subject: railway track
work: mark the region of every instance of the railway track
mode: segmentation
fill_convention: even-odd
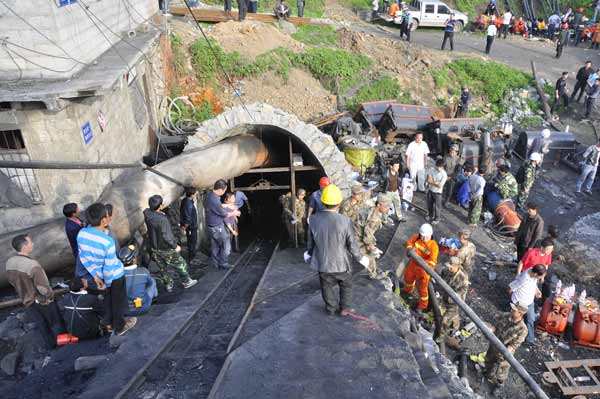
[[[255,293],[278,245],[272,241],[258,240],[251,244],[238,261],[235,267],[206,301],[180,330],[175,338],[162,349],[158,356],[143,367],[117,398],[141,398],[145,399],[164,398],[207,398],[227,356],[229,347],[239,332],[251,309]]]

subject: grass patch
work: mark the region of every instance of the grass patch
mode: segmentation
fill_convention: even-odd
[[[360,10],[363,9],[372,9],[372,2],[368,0],[342,0],[340,1],[342,5],[348,8]]]
[[[185,62],[186,56],[184,48],[182,39],[175,33],[171,33],[170,36],[171,49],[173,57],[173,64],[175,72],[177,76],[181,76],[185,74]]]
[[[260,55],[253,61],[245,60],[238,52],[225,53],[215,40],[210,39],[211,43],[224,70],[231,78],[245,78],[259,75],[272,70],[286,80],[292,67],[303,67],[310,71],[315,78],[320,80],[329,90],[337,94],[345,92],[358,81],[362,72],[373,63],[367,56],[351,53],[343,50],[321,47],[311,48],[302,53],[295,53],[288,49],[280,47]],[[198,39],[191,47],[192,61],[198,80],[204,84],[209,84],[225,78],[217,61],[210,49],[208,43],[203,39]]]
[[[327,25],[300,25],[296,33],[292,34],[293,38],[309,45],[318,46],[335,46],[338,40],[337,33],[334,27]]]
[[[360,88],[354,96],[346,101],[346,107],[352,111],[356,111],[361,103],[370,101],[387,100],[396,100],[402,103],[408,104],[412,104],[412,99],[409,94],[403,92],[397,80],[389,76],[385,76]]]
[[[456,0],[456,8],[460,11],[468,15],[470,19],[474,21],[477,16],[478,12],[477,13],[477,8],[484,8],[488,1],[482,0]]]
[[[323,17],[325,10],[325,0],[311,0],[309,1],[305,1],[304,10],[304,17],[310,17],[319,18]],[[258,0],[258,12],[265,13],[273,13],[273,10],[277,2],[276,0]],[[285,3],[290,7],[292,17],[298,15],[297,8],[297,2],[293,0]]]
[[[453,94],[459,93],[461,86],[469,87],[473,95],[484,96],[491,105],[493,112],[497,115],[501,115],[504,111],[504,107],[501,102],[509,90],[526,87],[532,83],[532,76],[500,63],[470,59],[460,59],[451,62],[436,70],[432,71],[432,76],[437,87],[446,88]]]
[[[197,107],[192,104],[181,100],[175,100],[176,107],[172,107],[170,115],[172,120],[175,124],[185,120],[192,120],[198,122],[202,122],[206,120],[214,118],[215,116],[209,103],[205,101]],[[174,86],[171,90],[171,98],[176,98],[182,96],[183,92],[182,88],[178,86]]]

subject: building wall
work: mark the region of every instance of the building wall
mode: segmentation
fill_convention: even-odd
[[[154,140],[153,133],[155,126],[151,110],[155,104],[153,100],[159,87],[147,62],[143,61],[137,66],[138,73],[135,81],[129,86],[123,77],[111,93],[102,97],[92,97],[73,102],[59,113],[40,109],[26,110],[17,110],[16,114],[29,156],[33,160],[40,160],[91,163],[97,162],[116,163],[134,163],[142,160],[143,156],[151,152]],[[0,220],[0,234],[29,227],[62,215],[62,206],[69,202],[79,203],[83,208],[94,202],[115,177],[124,172],[121,168],[114,170],[36,170],[35,172],[44,203],[28,208],[14,208],[2,209],[3,216]],[[89,144],[85,144],[82,134],[82,127],[87,121],[91,125],[93,138]],[[106,128],[102,132],[98,118],[99,111],[103,114],[107,122]],[[151,94],[146,97],[146,86]],[[156,69],[160,62],[154,63]]]
[[[108,49],[129,31],[134,30],[151,18],[158,10],[158,0],[83,0],[60,7],[58,5],[61,0],[3,0],[8,6],[47,37],[37,32],[0,3],[0,36],[7,39],[7,50],[14,60],[3,51],[0,57],[0,70],[4,72],[0,80],[11,80],[19,77],[19,68],[22,69],[22,79],[53,79],[70,77]],[[15,44],[45,54],[35,53],[16,46]]]

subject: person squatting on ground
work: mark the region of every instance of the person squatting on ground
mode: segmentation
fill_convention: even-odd
[[[292,201],[291,193],[285,196],[283,206],[283,212],[284,222],[290,241],[294,241],[294,231],[296,231],[298,240],[299,243],[304,244],[306,236],[305,227],[306,204],[304,200],[307,191],[302,188],[299,188],[296,193],[295,201]]]
[[[529,160],[522,164],[516,175],[516,179],[519,186],[519,192],[517,202],[517,207],[520,209],[525,209],[525,206],[529,197],[530,190],[535,182],[537,168],[541,165],[542,157],[540,153],[534,152],[529,156]]]
[[[537,243],[542,237],[544,230],[544,221],[539,213],[537,204],[531,202],[526,205],[527,211],[527,216],[523,219],[515,236],[514,242],[516,246],[517,256],[518,261],[520,261],[527,250],[535,247]]]
[[[159,270],[157,275],[157,279],[162,282],[167,292],[171,292],[174,286],[174,281],[170,274],[171,271],[175,271],[179,276],[184,288],[190,288],[196,284],[197,280],[191,279],[188,272],[186,262],[180,254],[181,249],[172,231],[170,223],[167,216],[164,212],[163,198],[159,195],[152,195],[148,201],[149,207],[143,211],[144,218],[147,230],[150,254],[151,258],[156,264]]]
[[[362,228],[360,230],[359,243],[362,254],[367,256],[369,261],[367,269],[369,273],[369,277],[373,279],[380,277],[377,267],[376,260],[382,253],[381,249],[377,248],[375,234],[383,225],[389,211],[390,202],[388,197],[380,193],[377,198],[376,206],[372,209],[364,208],[360,214]]]
[[[527,308],[517,305],[511,304],[511,313],[503,313],[499,316],[499,320],[495,327],[495,333],[499,340],[507,347],[508,351],[512,354],[517,350],[524,341],[527,334],[527,328],[523,320],[523,317],[527,311]],[[508,362],[495,346],[490,345],[485,356],[485,369],[484,374],[491,384],[498,386],[504,383],[508,377],[510,366]]]
[[[445,50],[446,42],[449,41],[451,51],[455,50],[454,49],[454,41],[453,39],[456,22],[454,19],[454,15],[452,12],[449,17],[445,22],[444,33],[443,42],[442,40],[441,50]]]
[[[444,168],[447,174],[447,180],[444,186],[443,203],[444,207],[447,207],[449,201],[454,195],[455,188],[456,184],[456,179],[462,167],[462,161],[459,155],[459,146],[456,144],[452,144],[449,149],[448,154],[444,158]]]
[[[585,193],[591,195],[592,193],[591,189],[594,182],[600,158],[600,140],[595,145],[589,146],[583,154],[583,159],[581,163],[581,171],[576,183],[576,193],[581,193],[582,186]]]
[[[64,322],[68,333],[79,338],[80,340],[87,339],[96,339],[101,333],[101,320],[103,319],[104,311],[102,300],[100,299],[99,295],[90,293],[86,290],[80,279],[74,278],[70,284],[70,291],[61,298],[59,302],[59,307],[62,312]]]
[[[567,84],[568,72],[562,72],[561,77],[556,81],[554,95],[554,102],[551,108],[551,112],[554,113],[556,112],[560,104],[560,100],[562,99],[564,108],[568,108],[569,104],[569,97],[566,86]]]
[[[423,311],[429,306],[429,295],[428,286],[430,278],[429,274],[422,269],[414,259],[411,258],[403,274],[404,286],[401,292],[405,295],[411,295],[417,285],[419,298],[417,304],[417,311]],[[420,228],[419,233],[410,237],[406,244],[407,251],[413,249],[430,267],[435,268],[437,262],[439,251],[438,243],[432,239],[433,229],[430,224],[423,224]]]
[[[214,183],[213,188],[206,196],[204,203],[205,217],[207,227],[207,231],[210,238],[210,244],[211,262],[213,267],[226,269],[231,268],[229,261],[230,237],[225,225],[225,218],[232,216],[240,216],[239,210],[231,210],[224,207],[220,199],[225,193],[227,186],[225,180],[219,179]]]
[[[188,262],[191,263],[195,256],[197,247],[198,221],[197,209],[195,203],[195,198],[197,191],[195,187],[185,187],[185,197],[182,199],[180,207],[180,226],[186,236],[186,241],[188,256]]]
[[[441,276],[464,302],[470,284],[468,275],[461,267],[461,261],[455,257],[450,257],[449,262],[445,263],[444,267],[441,272]],[[460,313],[458,305],[452,300],[448,294],[444,290],[442,297],[442,303],[445,309],[442,324],[443,334],[447,337],[451,337],[460,327]]]
[[[531,344],[535,342],[535,321],[536,317],[535,306],[535,298],[541,298],[542,294],[538,287],[538,283],[544,280],[547,269],[545,265],[537,265],[532,268],[519,274],[514,281],[509,284],[509,291],[511,296],[510,300],[512,305],[518,305],[527,308],[526,320],[526,324],[528,332],[527,337],[527,342]]]
[[[406,153],[406,159],[411,178],[415,181],[416,185],[418,191],[423,192],[425,191],[426,169],[428,155],[430,151],[427,143],[423,141],[423,137],[422,133],[416,133],[412,142],[407,146]]]
[[[385,178],[385,192],[394,208],[394,212],[398,221],[402,222],[406,221],[405,220],[402,213],[402,205],[400,193],[400,190],[402,186],[402,181],[400,165],[400,161],[396,159],[392,161],[390,166],[387,170]]]
[[[110,220],[105,204],[95,203],[86,208],[86,216],[89,226],[81,229],[77,237],[80,259],[82,264],[92,276],[99,289],[105,289],[104,300],[104,322],[108,331],[112,331],[118,335],[122,335],[135,326],[137,321],[136,317],[124,318],[127,310],[127,298],[123,265],[117,257],[115,240],[108,234],[107,228]]]
[[[304,254],[304,258],[319,275],[322,296],[324,301],[327,314],[332,315],[339,311],[341,316],[345,316],[352,311],[352,266],[349,255],[360,262],[364,267],[368,267],[368,258],[361,254],[355,238],[352,224],[349,218],[338,213],[339,206],[342,201],[342,194],[337,186],[331,184],[324,188],[321,199],[325,209],[315,214],[309,228],[307,251]],[[339,286],[339,297],[337,297],[334,290],[335,286]]]
[[[468,179],[468,183],[470,192],[470,196],[468,216],[468,222],[471,227],[476,227],[480,219],[483,203],[483,196],[486,182],[484,178],[477,172],[477,168],[471,165],[470,165],[465,168],[465,175]]]
[[[443,159],[437,159],[435,167],[430,170],[427,176],[427,184],[428,188],[427,195],[428,215],[430,223],[435,224],[439,223],[440,219],[440,214],[442,206],[443,192],[447,177],[446,171],[444,169],[444,163]]]
[[[158,294],[156,282],[151,276],[148,270],[144,267],[138,267],[137,262],[138,254],[138,250],[135,245],[131,244],[120,249],[118,256],[124,265],[128,303],[128,310],[126,313],[127,316],[137,316],[147,312],[150,308],[153,300]]]
[[[38,261],[30,257],[33,250],[34,245],[30,236],[26,234],[16,235],[12,240],[12,247],[17,253],[8,259],[5,266],[7,279],[10,285],[14,288],[26,311],[38,324],[49,348],[56,346],[56,337],[65,331],[58,307],[54,300],[54,293],[48,282],[47,275]]]

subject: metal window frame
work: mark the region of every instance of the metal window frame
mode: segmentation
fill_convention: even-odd
[[[19,168],[0,168],[0,173],[4,174],[24,192],[31,200],[33,204],[43,204],[43,197],[39,185],[38,179],[34,170]],[[17,129],[5,130],[0,131],[0,160],[15,161],[31,161],[26,148],[24,139],[21,130]]]

